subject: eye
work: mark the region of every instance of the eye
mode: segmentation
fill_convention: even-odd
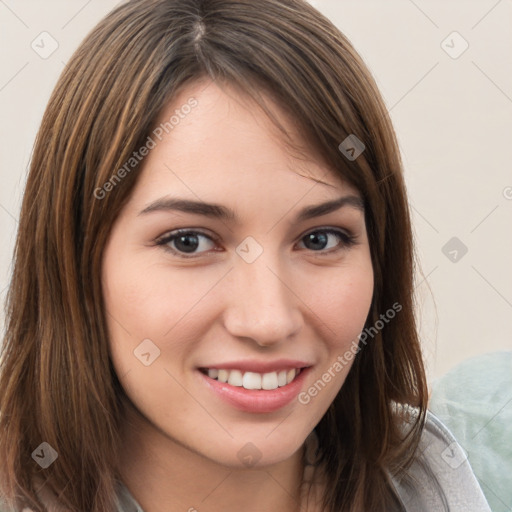
[[[211,250],[215,245],[214,240],[202,232],[189,230],[178,230],[168,234],[156,241],[156,244],[160,246],[164,246],[164,249],[183,257],[187,257],[185,254],[193,255]]]
[[[346,248],[348,248],[355,244],[355,238],[352,236],[342,231],[333,229],[318,229],[311,232],[302,237],[301,241],[307,250],[308,249],[317,252],[321,251],[332,252]],[[333,251],[329,249],[335,249]]]
[[[215,250],[216,242],[211,236],[199,231],[187,229],[181,229],[166,234],[155,242],[157,246],[163,246],[164,250],[183,258],[198,256],[208,251]],[[323,229],[317,229],[303,236],[299,243],[304,248],[316,252],[329,253],[336,252],[343,249],[347,249],[356,243],[355,237],[337,229],[325,228]]]

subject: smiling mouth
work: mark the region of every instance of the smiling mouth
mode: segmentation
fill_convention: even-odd
[[[234,387],[241,387],[248,390],[272,390],[286,386],[295,380],[304,368],[296,368],[265,373],[252,372],[235,369],[200,368],[199,370],[210,378],[219,382],[225,383]]]

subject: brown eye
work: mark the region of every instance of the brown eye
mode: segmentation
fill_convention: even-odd
[[[309,233],[302,237],[301,242],[304,244],[305,248],[316,252],[326,250],[340,248],[346,248],[354,244],[354,239],[349,235],[341,231],[330,229],[324,229],[320,230],[316,230]]]
[[[199,247],[199,237],[194,234],[184,234],[176,237],[173,240],[175,247],[179,251],[188,253],[193,252]]]
[[[203,233],[196,231],[182,230],[180,231],[172,232],[157,241],[157,245],[164,246],[165,250],[179,255],[186,254],[194,255],[202,253],[212,249],[215,245],[215,242],[208,236]]]

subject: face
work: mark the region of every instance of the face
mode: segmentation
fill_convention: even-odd
[[[114,225],[104,253],[102,279],[110,338],[109,349],[115,369],[132,407],[145,426],[169,446],[175,445],[232,468],[246,465],[249,459],[264,465],[285,460],[297,451],[326,411],[340,389],[351,366],[359,333],[363,330],[373,293],[373,273],[360,193],[312,157],[310,162],[292,155],[282,143],[270,121],[255,105],[232,89],[209,82],[199,82],[182,91],[164,111],[159,122],[171,124],[152,133],[142,170],[131,196]],[[291,121],[274,105],[275,111],[291,135],[298,137]]]

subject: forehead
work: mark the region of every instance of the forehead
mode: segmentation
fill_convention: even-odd
[[[342,181],[341,177],[322,163],[319,157],[307,149],[307,142],[302,139],[294,121],[272,99],[265,97],[266,102],[293,142],[305,149],[301,154],[296,153],[283,141],[283,135],[260,107],[247,95],[226,84],[219,85],[209,80],[202,80],[191,84],[180,91],[161,112],[150,133],[154,146],[143,161],[137,192],[142,188],[161,194],[167,188],[194,194],[198,196],[235,187],[237,195],[255,195],[263,186],[270,192],[273,187],[279,189],[280,194],[295,196],[314,187],[325,192],[331,188],[333,194],[340,190],[357,194],[355,189]]]

